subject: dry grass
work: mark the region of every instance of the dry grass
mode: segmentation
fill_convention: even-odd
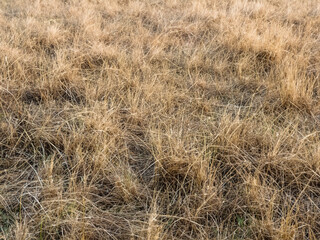
[[[320,78],[320,5],[318,0],[195,0],[136,0],[78,0],[5,0],[0,2],[0,229],[0,239],[249,239],[320,239]]]

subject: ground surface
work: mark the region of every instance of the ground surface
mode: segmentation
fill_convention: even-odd
[[[320,48],[320,1],[263,0],[257,1],[243,0],[189,1],[167,0],[116,1],[82,0],[40,0],[36,1],[2,0],[0,4],[0,239],[270,239],[320,239],[320,106],[319,102]]]

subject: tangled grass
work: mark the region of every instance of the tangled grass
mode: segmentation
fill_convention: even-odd
[[[35,1],[5,0],[0,3],[0,227],[0,239],[250,239],[320,239],[320,105],[319,101],[320,51],[320,5],[318,0],[184,0],[109,0],[39,0]]]

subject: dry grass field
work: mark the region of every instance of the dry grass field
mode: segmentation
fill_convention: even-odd
[[[76,0],[1,0],[0,5],[0,239],[133,239],[207,239],[316,240],[320,238],[320,0]]]

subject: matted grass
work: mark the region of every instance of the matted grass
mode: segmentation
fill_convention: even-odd
[[[111,1],[95,0],[40,0],[36,1],[10,0],[0,2],[0,239],[269,239],[320,239],[320,105],[319,101],[320,51],[320,1],[268,0],[253,1],[247,0],[169,0]]]

